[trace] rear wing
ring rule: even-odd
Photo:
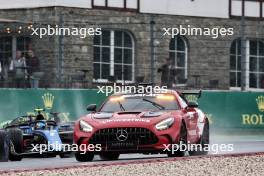
[[[202,94],[202,90],[181,90],[178,92],[184,96],[189,95],[194,95],[198,97],[196,98],[200,98]]]
[[[197,103],[199,98],[201,97],[202,93],[202,91],[200,90],[180,90],[182,91],[178,91],[180,95],[185,101],[190,102],[195,102]]]

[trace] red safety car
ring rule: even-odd
[[[170,90],[165,93],[153,94],[115,94],[111,96],[98,108],[93,104],[88,106],[87,110],[92,112],[82,117],[76,122],[74,132],[74,142],[79,146],[79,152],[76,152],[75,156],[77,160],[83,162],[93,160],[94,154],[99,154],[104,159],[109,160],[113,160],[117,159],[121,153],[140,153],[147,154],[166,153],[169,157],[178,156],[182,156],[186,155],[187,149],[185,151],[181,150],[170,152],[174,144],[199,144],[203,148],[209,144],[209,121],[205,114],[198,108],[198,104],[194,102],[188,102],[184,95],[189,94],[195,94],[200,97],[201,92],[179,91]],[[202,149],[195,151],[189,151],[190,155],[204,154],[208,153]],[[89,146],[85,153],[80,150],[81,146]]]

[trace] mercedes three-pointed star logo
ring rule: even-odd
[[[127,140],[128,138],[128,134],[126,130],[122,129],[120,130],[118,130],[116,134],[116,137],[118,141],[123,142]]]

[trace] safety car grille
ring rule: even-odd
[[[90,140],[89,143],[94,144],[102,144],[104,145],[116,143],[133,143],[137,145],[149,145],[154,144],[158,142],[158,139],[154,133],[149,130],[145,128],[127,127],[125,128],[111,128],[101,129],[96,132],[95,133]],[[121,131],[123,131],[123,133],[125,136],[126,137],[121,140],[117,137],[121,135]]]

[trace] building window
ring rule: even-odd
[[[176,37],[171,39],[169,49],[169,57],[173,59],[173,63],[175,67],[177,74],[177,84],[185,84],[187,79],[187,54],[188,48],[186,42],[186,41],[183,37],[179,36]]]
[[[233,41],[231,45],[230,54],[230,86],[233,87],[240,87],[241,85],[241,40],[240,40],[236,39],[238,40]]]
[[[263,89],[264,87],[264,41],[262,40],[247,40],[246,43],[246,64],[246,76],[247,74],[246,87],[249,88],[259,88]],[[230,51],[230,86],[233,87],[240,87],[241,85],[241,42],[240,40],[236,40],[232,43]]]
[[[139,0],[93,0],[91,1],[92,5],[92,8],[107,9],[118,9],[130,11],[138,11],[139,5]]]
[[[0,37],[0,61],[2,65],[7,65],[9,64],[9,60],[11,60],[12,56],[12,37]]]
[[[27,52],[29,48],[29,46],[31,43],[31,38],[22,36],[18,37],[16,39],[16,50],[17,50],[21,51],[24,57],[26,57]]]
[[[249,41],[249,87],[252,88],[264,88],[264,42],[259,40],[253,41]]]
[[[94,80],[103,81],[107,81],[109,78],[111,76],[120,81],[134,81],[134,42],[132,36],[128,32],[116,30],[117,31],[111,30],[103,30],[101,36],[95,36],[94,41],[94,64],[93,62],[94,70]]]
[[[14,37],[16,36],[8,36],[6,37],[0,37],[0,60],[3,65],[7,65],[9,64],[11,59],[15,57],[15,52],[16,50],[20,50],[25,57],[25,55],[31,42],[31,38],[24,36]]]

